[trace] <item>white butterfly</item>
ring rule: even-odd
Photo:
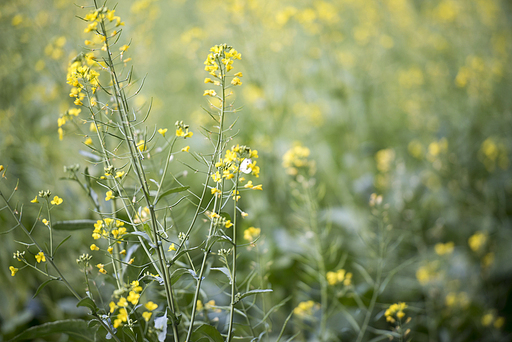
[[[247,158],[243,160],[240,166],[240,171],[246,174],[250,173],[252,172],[252,168],[249,167],[250,164],[252,164],[252,160],[249,158]]]

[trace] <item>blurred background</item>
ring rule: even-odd
[[[189,141],[193,151],[208,148],[208,143],[199,133],[199,126],[212,124],[204,110],[204,61],[211,45],[227,43],[243,54],[236,71],[243,71],[243,85],[235,90],[236,104],[243,107],[236,127],[240,132],[234,141],[258,149],[263,190],[243,200],[251,218],[243,224],[262,228],[262,262],[275,304],[289,295],[293,297],[273,319],[277,332],[290,311],[302,300],[318,300],[318,284],[314,277],[302,276],[307,249],[296,247],[310,242],[291,178],[281,164],[284,153],[298,143],[310,149],[309,159],[316,163],[316,172],[312,174],[319,227],[329,226],[332,244],[326,238],[327,270],[334,270],[345,257],[344,269],[354,273],[353,286],[363,299],[372,297],[364,276],[355,265],[362,265],[372,275],[372,256],[361,238],[375,230],[375,216],[368,203],[372,193],[382,194],[390,236],[400,244],[385,257],[385,272],[397,272],[379,298],[372,326],[391,328],[381,316],[391,302],[408,302],[414,341],[510,341],[512,329],[512,224],[512,180],[510,169],[512,142],[512,72],[510,67],[512,42],[512,2],[503,0],[339,0],[335,1],[177,0],[131,0],[119,2],[115,12],[125,23],[121,40],[129,44],[136,79],[146,77],[144,88],[132,104],[139,108],[153,99],[153,109],[147,124],[151,129],[165,127],[172,131],[176,120],[185,120],[197,134]],[[0,164],[6,166],[8,180],[2,182],[2,191],[9,192],[19,179],[17,199],[26,204],[42,189],[50,189],[65,200],[65,209],[54,213],[58,219],[95,218],[81,200],[78,186],[63,179],[63,166],[81,163],[84,138],[66,126],[63,141],[59,141],[56,118],[72,106],[65,74],[70,60],[82,51],[85,36],[80,18],[88,12],[68,0],[3,0],[0,4]],[[7,339],[31,325],[68,317],[83,317],[61,285],[51,284],[32,300],[32,296],[45,277],[26,271],[11,277],[9,267],[24,235],[16,230],[0,239],[0,322],[3,339]],[[79,287],[82,279],[73,261],[91,245],[90,232],[79,232],[61,249],[71,260],[61,265]],[[337,338],[354,339],[343,315],[333,315],[328,323]],[[0,231],[5,232],[15,224],[5,210],[0,212]],[[38,211],[27,204],[24,217],[30,226]],[[333,293],[334,297],[358,318],[354,304]],[[191,175],[190,183],[198,192],[201,186]],[[172,165],[177,173],[183,164]]]

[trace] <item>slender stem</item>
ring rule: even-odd
[[[219,124],[219,135],[213,156],[212,157],[207,175],[207,179],[204,186],[200,203],[203,200],[207,187],[211,171],[218,157],[222,157],[222,149],[224,136],[223,135],[223,130],[225,115],[225,73],[222,62],[218,61],[220,66],[220,75],[222,94],[221,99],[222,103]],[[197,304],[197,300],[199,296],[200,289],[208,255],[209,255],[211,249],[210,242],[215,227],[212,219],[210,226],[200,270],[197,281],[197,284],[194,296],[190,323],[186,339],[186,342],[190,341],[194,322]],[[215,199],[213,211],[215,213],[220,210],[221,202],[222,204],[223,188],[223,183],[220,185],[221,189],[221,198],[216,197]],[[190,233],[201,206],[197,207],[196,214],[193,219],[186,236]],[[219,187],[219,183],[217,183],[217,188]]]
[[[231,282],[231,295],[230,312],[228,334],[227,338],[227,342],[230,342],[232,338],[233,332],[234,314],[236,290],[236,276],[237,264],[236,266],[237,258],[237,203],[238,199],[237,195],[238,191],[239,175],[239,167],[238,167],[236,176],[234,194],[233,193],[234,198],[233,229],[232,241],[233,245],[232,261]]]

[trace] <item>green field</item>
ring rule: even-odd
[[[512,178],[510,160],[512,156],[512,2],[501,0],[335,0],[331,1],[181,0],[135,0],[100,3],[95,13],[94,0],[78,3],[62,0],[3,0],[0,4],[0,192],[0,341],[104,341],[110,328],[120,341],[396,341],[512,341]],[[118,79],[113,81],[109,58],[115,66]],[[247,173],[240,163],[251,158]],[[78,299],[90,297],[83,306],[77,307]],[[76,262],[86,252],[92,260]],[[158,272],[168,268],[169,279]],[[160,317],[168,317],[166,330]]]

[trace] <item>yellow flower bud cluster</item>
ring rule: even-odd
[[[128,232],[124,226],[124,222],[119,220],[115,220],[110,218],[106,218],[103,220],[99,220],[94,224],[94,228],[92,236],[96,241],[102,237],[108,240],[111,239],[115,239],[119,243],[123,242],[122,236]],[[95,247],[91,246],[91,250],[97,250],[95,245]]]
[[[386,310],[384,315],[385,315],[387,321],[393,323],[396,321],[394,317],[394,316],[400,320],[405,317],[405,315],[404,311],[408,306],[403,302],[398,302],[400,303],[393,304]]]
[[[220,79],[224,77],[226,73],[233,69],[233,64],[234,60],[241,60],[241,54],[237,52],[234,48],[225,44],[220,45],[215,45],[210,49],[211,53],[207,57],[204,63],[205,65],[205,71],[208,71],[210,75]]]
[[[297,307],[295,307],[293,311],[296,315],[304,317],[305,316],[311,316],[313,313],[313,309],[317,306],[314,301],[311,300],[303,302],[300,302]]]
[[[315,173],[316,167],[314,161],[308,159],[310,152],[309,148],[303,147],[300,143],[296,143],[295,146],[288,150],[283,156],[283,161],[282,165],[286,170],[289,175],[295,176],[298,174],[300,169],[308,170],[308,173],[311,175]]]
[[[335,285],[341,283],[343,283],[343,285],[347,286],[351,285],[352,275],[351,271],[347,273],[344,269],[341,269],[335,272],[331,271],[326,274],[327,281],[329,285]]]

